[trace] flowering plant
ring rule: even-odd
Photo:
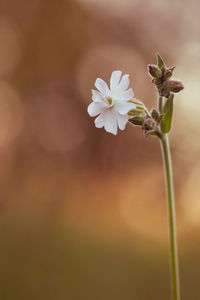
[[[95,120],[95,125],[98,129],[104,127],[107,132],[117,135],[117,129],[124,130],[128,122],[135,126],[141,126],[145,137],[152,135],[157,136],[160,140],[163,153],[163,160],[165,168],[166,182],[166,187],[168,202],[169,226],[170,254],[172,296],[173,300],[180,300],[179,272],[177,243],[176,232],[176,226],[175,207],[173,183],[172,166],[170,148],[168,134],[171,129],[173,111],[174,93],[177,93],[184,88],[182,82],[177,80],[172,79],[174,67],[167,67],[160,55],[158,53],[157,58],[157,65],[148,65],[148,71],[157,90],[158,94],[158,107],[149,111],[142,102],[134,98],[134,94],[132,88],[128,89],[129,85],[129,74],[122,75],[122,71],[114,71],[111,76],[110,83],[110,89],[103,79],[97,78],[95,85],[98,90],[92,90],[92,102],[88,107],[88,112],[91,117],[98,116]]]

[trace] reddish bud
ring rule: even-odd
[[[162,77],[162,73],[160,69],[155,65],[150,65],[152,64],[148,65],[148,70],[151,76],[155,78],[160,78]]]
[[[167,80],[165,84],[165,87],[171,92],[177,93],[183,89],[184,89],[184,87],[181,81],[173,80]]]

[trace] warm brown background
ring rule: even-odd
[[[167,215],[159,141],[154,137],[144,138],[141,130],[128,125],[127,130],[114,136],[94,127],[93,119],[88,116],[87,109],[96,77],[109,80],[112,70],[120,69],[131,75],[131,81],[136,97],[144,101],[148,108],[156,107],[156,92],[147,73],[146,64],[155,62],[155,56],[158,51],[170,66],[175,65],[175,76],[184,82],[185,90],[175,99],[175,119],[171,138],[176,194],[181,279],[183,300],[200,300],[199,280],[200,274],[200,138],[200,20],[200,5],[198,0],[109,0],[0,0],[0,299],[8,300],[169,300],[168,242]]]

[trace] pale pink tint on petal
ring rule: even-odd
[[[88,114],[92,117],[93,117],[103,112],[106,108],[106,104],[101,102],[91,102],[93,103],[89,104],[88,109],[87,108]]]
[[[125,103],[118,103],[115,105],[115,109],[118,113],[122,114],[126,114],[131,110],[135,109],[136,107],[137,106],[133,103],[127,102],[123,102]]]
[[[118,124],[120,130],[124,130],[128,121],[129,117],[130,116],[126,115],[117,114],[117,118]]]
[[[118,87],[119,89],[120,90],[125,91],[128,87],[130,83],[129,76],[130,75],[127,74],[123,75],[121,82],[120,82]]]
[[[104,127],[106,131],[111,133],[115,135],[117,134],[117,118],[115,114],[114,110],[107,110],[106,113],[106,120],[105,125]]]
[[[119,71],[113,71],[111,76],[110,83],[111,92],[118,88],[119,83],[121,76],[122,72],[118,70]]]
[[[108,86],[105,81],[100,78],[97,78],[95,84],[96,88],[106,97],[106,96],[110,96],[110,91],[108,87]]]

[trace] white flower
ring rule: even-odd
[[[115,135],[117,134],[117,129],[124,130],[129,119],[128,112],[136,108],[136,104],[128,102],[133,98],[134,94],[132,89],[127,89],[129,85],[129,75],[125,74],[120,81],[122,73],[121,71],[114,71],[111,76],[110,83],[110,90],[108,86],[105,81],[99,78],[96,79],[95,86],[99,91],[92,90],[92,98],[93,102],[88,106],[88,112],[91,117],[99,115],[95,120],[95,125],[98,129],[104,127],[106,131],[111,133]]]

